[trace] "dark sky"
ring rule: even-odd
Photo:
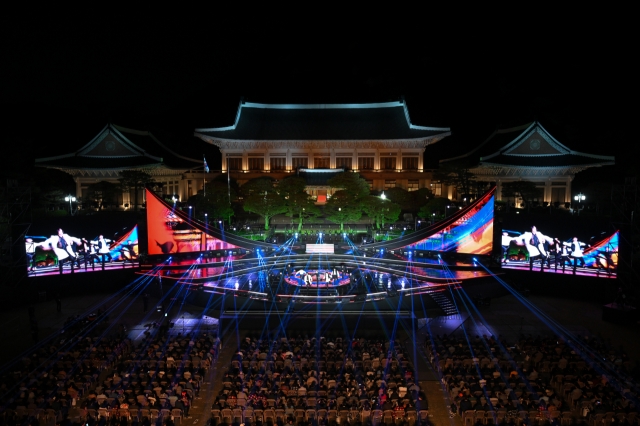
[[[8,118],[6,135],[30,135],[30,153],[53,148],[58,151],[92,137],[107,121],[138,128],[160,127],[173,133],[177,139],[190,137],[194,127],[232,124],[240,97],[257,102],[292,103],[369,102],[406,98],[414,124],[452,127],[453,136],[441,150],[472,146],[482,141],[497,126],[517,125],[537,119],[561,141],[575,150],[606,154],[621,154],[620,147],[634,136],[629,130],[632,114],[628,104],[636,87],[632,51],[623,27],[612,34],[586,24],[582,26],[566,21],[527,22],[519,19],[509,23],[478,25],[476,29],[454,24],[428,25],[395,31],[388,25],[370,24],[291,28],[274,23],[227,25],[200,22],[159,20],[143,16],[127,18],[125,12],[120,16],[92,15],[90,19],[35,17],[8,19],[3,30],[2,104]],[[47,136],[48,128],[57,130]]]

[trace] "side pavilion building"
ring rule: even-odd
[[[502,200],[502,184],[506,182],[521,181],[531,181],[543,190],[543,202],[563,204],[571,202],[571,183],[577,173],[592,167],[600,167],[615,164],[615,158],[611,156],[597,155],[575,151],[565,146],[550,134],[539,122],[535,121],[521,126],[497,130],[476,148],[464,155],[442,160],[440,164],[459,164],[469,167],[470,172],[474,174],[477,181],[496,184],[496,200]]]
[[[431,173],[424,169],[423,158],[425,147],[438,141],[450,134],[450,128],[417,126],[411,123],[407,106],[403,101],[366,104],[262,104],[241,101],[234,123],[227,127],[195,129],[195,136],[219,148],[222,155],[222,173],[228,173],[241,184],[251,179],[263,176],[270,176],[278,180],[297,172],[307,177],[309,194],[320,202],[331,195],[330,188],[322,185],[323,178],[318,179],[317,175],[343,170],[358,172],[368,181],[372,190],[383,190],[398,187],[411,191],[431,185]]]
[[[84,202],[88,201],[88,189],[90,185],[103,181],[117,184],[122,170],[136,170],[146,172],[152,176],[159,192],[168,198],[174,197],[178,200],[185,200],[203,186],[203,159],[191,154],[197,150],[201,153],[206,152],[201,148],[209,148],[206,144],[194,138],[194,142],[200,142],[201,146],[179,153],[169,147],[168,142],[163,142],[151,132],[131,129],[109,123],[91,139],[79,148],[57,156],[35,159],[35,165],[39,167],[54,168],[65,172],[72,176],[76,184],[75,196]],[[114,201],[116,208],[125,209],[131,207],[135,197],[132,191],[123,191]],[[145,203],[145,189],[139,188],[138,203]]]

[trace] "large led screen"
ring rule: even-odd
[[[165,203],[148,190],[147,198],[148,254],[153,255],[208,251],[237,248],[237,247],[203,232],[207,224],[196,226],[196,220],[181,212],[176,210],[175,206]]]
[[[504,268],[525,269],[558,273],[570,273],[610,278],[617,277],[619,241],[619,230],[599,240],[573,235],[548,235],[541,230],[534,226],[529,230],[522,232],[503,230],[501,239],[502,251],[502,264]]]
[[[93,271],[122,266],[128,263],[133,264],[137,262],[138,256],[138,229],[137,225],[132,228],[113,235],[92,234],[88,236],[79,234],[59,228],[53,236],[42,236],[26,235],[25,240],[25,249],[29,276],[34,277],[74,270]]]
[[[414,249],[482,255],[491,253],[493,244],[494,197],[491,192],[473,205],[468,211],[453,222],[446,224],[436,232],[421,240],[414,245]]]

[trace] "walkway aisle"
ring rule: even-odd
[[[455,426],[462,426],[461,416],[456,416],[450,419],[449,412],[449,408],[450,404],[448,396],[439,381],[427,381],[425,382],[420,382],[420,386],[424,390],[429,402],[429,411],[430,417],[429,419],[433,425],[442,426],[446,425]]]
[[[200,395],[201,399],[197,399],[193,401],[193,405],[190,412],[191,418],[183,420],[183,424],[177,426],[195,425],[204,426],[211,417],[211,407],[216,397],[223,388],[223,379],[228,370],[233,356],[237,351],[238,346],[237,335],[234,328],[233,330],[228,330],[224,336],[221,336],[222,342],[222,349],[217,359],[212,365],[201,387]]]

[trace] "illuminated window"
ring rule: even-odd
[[[380,160],[380,169],[383,170],[395,170],[396,168],[396,158],[394,157],[381,157]]]
[[[391,188],[395,188],[396,186],[396,180],[385,180],[384,189],[387,190]]]
[[[407,191],[412,192],[410,191],[415,191],[419,189],[419,180],[408,180],[407,189]]]
[[[418,170],[418,158],[416,157],[403,157],[402,160],[402,169],[405,170]]]
[[[252,157],[248,158],[248,169],[251,170],[261,171],[264,170],[264,158],[250,158]]]
[[[430,188],[433,193],[434,196],[441,196],[442,194],[442,184],[438,182],[434,183],[431,183]]]
[[[306,157],[293,157],[292,160],[292,167],[293,169],[302,168],[307,168],[308,166],[308,158]]]
[[[314,168],[317,169],[326,169],[330,168],[330,157],[315,157],[314,160]]]
[[[374,168],[374,157],[359,157],[358,160],[358,169],[361,170],[373,170]]]
[[[233,157],[229,157],[227,161],[228,161],[228,164],[229,170],[234,171],[238,171],[242,170],[242,158],[238,157],[234,158]]]
[[[270,170],[286,170],[286,157],[271,157],[270,160]]]
[[[350,157],[340,157],[336,158],[336,168],[352,169],[352,158]]]

